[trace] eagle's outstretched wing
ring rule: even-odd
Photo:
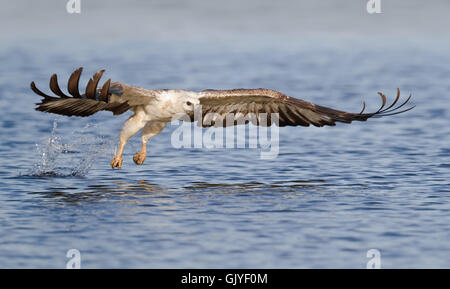
[[[413,108],[415,106],[402,110],[398,110],[410,101],[411,95],[400,105],[395,106],[400,98],[400,90],[397,91],[397,96],[391,105],[385,108],[386,104],[385,94],[379,93],[382,99],[382,104],[378,111],[370,113],[364,113],[365,105],[360,113],[351,113],[316,105],[306,101],[287,96],[277,91],[262,89],[207,90],[196,93],[201,109],[202,125],[206,127],[211,126],[223,126],[241,124],[240,120],[244,117],[249,116],[243,123],[251,122],[257,125],[270,125],[275,122],[280,126],[307,126],[311,124],[315,126],[333,125],[337,122],[349,123],[355,120],[364,121],[372,117],[380,117],[404,112]],[[70,96],[63,93],[58,84],[56,73],[50,79],[50,89],[56,96],[50,96],[37,89],[35,83],[31,81],[31,89],[43,98],[37,105],[36,110],[70,116],[88,116],[102,110],[111,111],[116,115],[121,114],[134,106],[148,104],[157,98],[158,91],[131,86],[118,82],[112,82],[109,78],[100,89],[97,86],[104,70],[97,71],[87,84],[85,93],[81,95],[78,88],[82,68],[78,68],[70,77],[67,85]],[[189,114],[190,121],[196,120],[193,109]],[[231,114],[235,119],[231,122],[226,120]]]
[[[84,94],[80,94],[79,89],[79,80],[83,68],[81,67],[73,72],[69,79],[67,87],[70,96],[63,93],[58,84],[56,73],[50,77],[50,89],[56,96],[51,96],[44,93],[37,88],[34,82],[31,82],[30,87],[36,93],[44,98],[37,105],[36,110],[70,116],[79,116],[83,117],[91,115],[101,110],[112,111],[114,115],[121,114],[128,110],[132,106],[149,103],[154,98],[154,94],[150,91],[142,88],[131,86],[117,82],[112,83],[110,78],[99,89],[97,86],[104,70],[101,70],[95,73],[88,83]]]
[[[405,112],[415,107],[413,106],[403,110],[398,110],[410,101],[411,95],[402,103],[396,106],[400,96],[400,90],[397,88],[397,95],[392,104],[386,107],[386,98],[384,94],[378,93],[382,99],[381,107],[377,111],[369,113],[364,113],[365,107],[365,102],[361,113],[351,113],[338,110],[313,104],[303,100],[287,96],[277,91],[262,88],[260,89],[209,90],[200,92],[199,101],[202,110],[201,118],[202,120],[201,125],[205,127],[212,126],[224,126],[242,124],[237,118],[244,118],[245,123],[251,122],[256,125],[270,125],[277,122],[279,126],[309,126],[310,124],[320,127],[326,125],[334,126],[336,122],[350,123],[353,121],[364,121],[372,117],[381,117]],[[191,121],[199,120],[194,118],[195,109],[190,115]],[[234,116],[234,122],[227,121],[227,116]],[[245,116],[252,115],[255,118],[245,118]],[[274,119],[272,114],[276,114],[277,120]]]

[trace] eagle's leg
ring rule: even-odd
[[[149,140],[153,137],[160,133],[165,127],[167,123],[161,122],[148,122],[145,126],[142,133],[142,146],[140,152],[136,153],[133,158],[134,162],[138,165],[142,165],[146,158],[146,145]]]
[[[145,126],[146,122],[145,119],[145,115],[143,111],[138,111],[127,120],[123,126],[119,135],[119,148],[116,154],[110,164],[112,168],[116,168],[120,169],[122,165],[122,156],[125,145],[129,139]]]

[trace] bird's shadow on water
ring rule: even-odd
[[[255,182],[233,183],[220,183],[192,182],[181,187],[167,187],[144,180],[140,180],[133,182],[120,180],[107,183],[90,184],[83,188],[73,187],[49,187],[43,190],[33,192],[34,195],[38,195],[45,199],[53,200],[59,202],[78,204],[85,202],[90,203],[98,201],[117,201],[134,199],[136,204],[149,204],[148,200],[152,198],[174,198],[187,196],[201,198],[215,196],[228,196],[240,197],[260,195],[278,197],[282,196],[287,197],[299,196],[310,193],[322,192],[326,190],[326,181],[318,179],[311,180],[297,180],[277,181],[270,183]]]
[[[248,193],[248,194],[281,193],[293,193],[301,191],[305,192],[309,192],[323,190],[325,189],[324,185],[326,180],[316,179],[312,179],[310,180],[291,180],[267,182],[259,182],[255,181],[236,183],[219,183],[197,182],[193,182],[184,186],[183,189],[192,192],[205,192],[219,194],[243,194]]]

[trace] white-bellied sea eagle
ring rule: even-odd
[[[254,125],[305,126],[313,125],[320,127],[325,125],[334,126],[336,122],[350,123],[354,121],[365,121],[369,118],[385,116],[401,113],[411,109],[415,106],[400,110],[410,99],[411,95],[402,103],[396,106],[400,96],[400,92],[397,88],[397,95],[392,104],[386,107],[386,98],[384,94],[378,93],[382,99],[381,107],[377,111],[370,113],[364,113],[365,102],[361,113],[350,113],[321,106],[299,99],[288,96],[274,90],[261,88],[255,89],[244,89],[191,91],[166,89],[150,90],[117,82],[112,82],[109,78],[101,88],[96,88],[104,70],[97,71],[89,81],[84,94],[79,93],[79,81],[82,67],[73,72],[68,81],[68,91],[70,95],[63,93],[58,84],[56,73],[50,79],[50,90],[57,96],[50,96],[37,89],[34,82],[31,82],[31,89],[43,98],[37,105],[36,110],[68,116],[75,116],[86,117],[103,110],[112,112],[115,116],[130,110],[135,113],[124,123],[119,135],[119,148],[110,164],[114,168],[121,168],[123,151],[126,143],[130,138],[142,129],[142,146],[141,151],[135,154],[133,159],[136,164],[141,165],[146,157],[146,145],[149,140],[161,132],[167,124],[179,115],[181,120],[188,121],[195,121],[194,116],[195,106],[201,107],[201,116],[198,120],[201,126],[224,126],[240,124],[238,119],[251,114],[256,117],[245,119],[244,123],[251,121]],[[228,121],[231,114],[235,120]]]

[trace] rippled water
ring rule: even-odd
[[[322,41],[298,42],[291,46],[261,41],[256,45],[246,44],[202,45],[195,43],[144,41],[97,43],[79,49],[64,42],[51,45],[24,41],[1,46],[0,55],[0,225],[0,267],[37,267],[66,268],[66,251],[72,248],[80,250],[83,268],[116,267],[184,268],[189,267],[325,268],[334,267],[366,268],[368,249],[381,251],[381,267],[450,267],[450,81],[450,55],[440,42],[414,46],[400,43],[338,42],[334,45]],[[90,118],[68,118],[34,111],[34,104],[39,98],[30,91],[28,85],[32,79],[46,92],[49,76],[56,71],[62,83],[79,66],[85,67],[82,83],[96,70],[106,68],[105,78],[149,88],[216,89],[265,87],[279,90],[289,95],[339,109],[359,112],[365,99],[369,110],[378,108],[380,101],[376,91],[383,91],[391,100],[398,86],[405,97],[412,92],[412,101],[417,107],[408,113],[361,123],[320,128],[288,127],[280,128],[280,155],[272,160],[261,160],[259,149],[175,149],[170,142],[175,127],[168,127],[148,144],[149,156],[143,166],[136,166],[131,159],[140,146],[137,135],[126,147],[122,171],[112,170],[109,165],[114,152],[120,127],[131,113],[115,117],[103,111]]]

